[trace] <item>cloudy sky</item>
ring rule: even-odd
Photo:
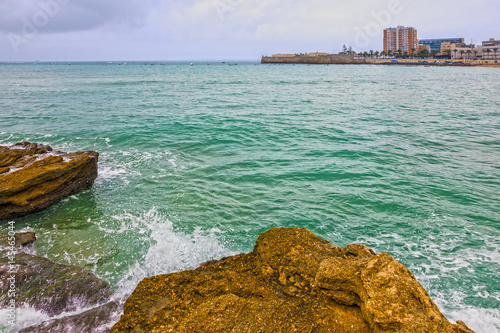
[[[269,55],[273,53],[292,53],[312,51],[339,52],[343,44],[350,45],[357,51],[382,50],[383,27],[399,25],[408,25],[417,28],[419,38],[461,37],[478,42],[491,38],[500,39],[500,0],[358,0],[350,1],[328,0],[105,0],[0,0],[0,61],[157,60],[259,60],[261,55]]]

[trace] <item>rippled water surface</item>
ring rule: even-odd
[[[26,140],[48,144],[64,151],[93,150],[100,152],[99,175],[93,189],[69,198],[43,212],[16,220],[17,230],[33,229],[38,235],[36,252],[58,262],[84,266],[114,286],[125,298],[143,277],[191,268],[204,261],[239,252],[250,252],[259,233],[276,226],[303,226],[340,247],[356,241],[392,255],[411,270],[450,320],[462,320],[478,332],[500,331],[500,70],[492,68],[353,66],[289,66],[184,64],[109,66],[103,64],[9,65],[0,65],[0,145]],[[44,319],[27,309],[20,312],[21,326]]]

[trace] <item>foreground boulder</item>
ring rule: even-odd
[[[416,279],[408,270],[389,255],[384,253],[378,255],[365,246],[354,243],[342,249],[316,236],[306,229],[292,228],[270,229],[260,235],[253,252],[208,262],[194,270],[147,278],[142,281],[125,303],[124,314],[110,332],[309,332],[473,332],[463,323],[451,324],[442,314]]]
[[[8,307],[10,299],[9,297],[10,279],[15,278],[15,301],[18,306],[29,306],[50,316],[58,315],[64,312],[70,312],[85,307],[101,304],[109,300],[113,292],[107,283],[100,279],[90,272],[76,266],[57,264],[46,258],[28,254],[33,251],[25,247],[31,247],[36,238],[33,233],[15,234],[14,250],[8,244],[9,237],[5,235],[0,236],[0,310]]]
[[[12,219],[42,210],[66,197],[91,188],[97,175],[98,153],[93,151],[69,153],[54,151],[50,146],[27,142],[23,142],[10,146],[0,146],[0,219]]]

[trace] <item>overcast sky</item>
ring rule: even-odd
[[[382,50],[383,27],[400,25],[412,26],[418,29],[418,38],[464,37],[469,43],[472,39],[479,44],[490,38],[500,39],[500,0],[359,0],[349,1],[327,0],[104,0],[0,0],[0,61],[159,60],[260,60],[261,55],[320,51],[334,53],[339,52],[343,44],[350,45],[357,51]]]

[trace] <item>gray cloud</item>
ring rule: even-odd
[[[3,0],[0,4],[0,31],[17,33],[21,31],[26,21],[34,23],[38,21],[43,22],[44,18],[49,18],[41,33],[66,32],[88,30],[103,26],[125,28],[136,28],[146,25],[151,8],[155,1],[153,0],[144,0],[140,1],[132,0],[113,0],[99,1],[77,0]]]

